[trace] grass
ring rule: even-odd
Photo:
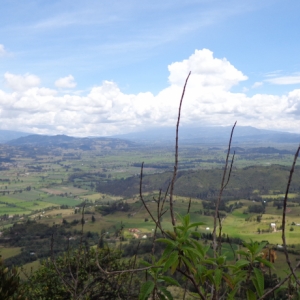
[[[66,194],[71,194],[76,196],[77,195],[81,195],[85,193],[87,193],[87,191],[83,189],[78,188],[71,186],[61,186],[57,185],[50,188],[41,188],[40,190],[49,194],[58,195],[68,193]]]
[[[26,280],[28,276],[30,276],[31,273],[33,273],[38,270],[41,264],[39,260],[37,260],[23,265],[21,268],[20,277],[22,280]]]
[[[36,190],[32,190],[30,191],[23,191],[22,193],[18,193],[12,194],[12,198],[21,200],[22,201],[30,201],[35,200],[39,198],[39,192]]]
[[[21,253],[21,247],[0,247],[0,255],[1,255],[3,259],[7,259],[14,256],[19,255],[17,254]]]
[[[74,207],[82,203],[82,199],[77,199],[65,197],[55,196],[51,196],[44,199],[44,200],[50,203],[60,205],[66,205]]]

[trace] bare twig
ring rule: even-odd
[[[219,228],[218,247],[220,254],[221,252],[221,243],[222,227],[222,223],[219,212],[218,210],[218,218]],[[235,151],[234,153],[231,161],[230,168],[226,183],[225,184],[223,188],[222,189],[221,195],[220,198],[220,202],[221,200],[222,193],[228,184],[230,180],[233,164],[234,163]]]
[[[286,242],[285,232],[286,222],[286,213],[287,203],[289,191],[296,163],[300,150],[300,146],[299,146],[295,154],[289,177],[288,182],[286,189],[283,205],[282,224],[282,235],[283,247],[286,258],[286,261],[288,265],[290,270],[294,277],[298,285],[300,285],[300,282],[294,270],[291,265],[291,261],[290,261],[287,249]]]
[[[300,262],[298,262],[298,263],[290,274],[276,285],[271,289],[266,292],[266,293],[262,296],[257,300],[261,300],[264,299],[271,294],[275,292],[274,291],[283,285],[286,281],[290,279],[290,278],[297,269],[298,268],[300,267]]]
[[[197,291],[197,292],[202,300],[206,300],[205,296],[204,296],[195,280],[193,276],[188,274],[182,270],[178,268],[177,267],[177,271],[183,275],[191,281]]]
[[[140,180],[140,198],[145,208],[152,219],[158,228],[161,230],[162,234],[164,234],[165,233],[161,226],[160,222],[156,220],[146,204],[144,198],[143,199],[142,186],[143,174],[143,170],[144,162],[143,162],[141,167]]]
[[[119,274],[130,273],[134,273],[151,269],[151,268],[155,268],[155,266],[150,266],[141,268],[131,269],[122,270],[116,271],[107,271],[105,270],[100,266],[98,257],[96,257],[96,264],[100,271],[102,272],[106,275],[110,276]]]
[[[190,197],[188,207],[187,214],[189,214],[191,205],[191,199]]]
[[[74,290],[71,284],[66,280],[65,279],[58,268],[55,261],[53,248],[54,246],[54,234],[52,234],[51,237],[51,244],[50,248],[51,254],[51,260],[57,274],[60,278],[62,282],[63,282],[65,287],[71,295],[75,296],[76,296],[76,294],[74,295]]]
[[[180,105],[179,106],[177,123],[176,128],[176,136],[175,155],[175,162],[172,180],[171,179],[170,192],[170,210],[172,225],[175,226],[176,224],[174,212],[173,203],[173,199],[174,187],[177,174],[178,164],[178,146],[179,128],[181,112],[181,109],[187,83],[190,76],[191,72],[189,72],[184,85],[180,101]]]
[[[234,130],[237,122],[235,122],[232,128],[228,146],[227,150],[227,154],[221,184],[220,190],[218,198],[216,202],[216,205],[214,219],[213,240],[213,244],[214,256],[216,256],[217,248],[218,248],[217,243],[217,237],[216,232],[217,224],[217,220],[219,220],[219,226],[221,226],[221,222],[219,214],[219,207],[221,200],[223,192],[229,181],[233,164],[234,158],[231,160],[231,164],[228,177],[227,174],[227,170],[229,161],[229,157],[231,148],[232,139]],[[225,179],[226,181],[226,183],[225,184]],[[227,180],[226,179],[226,178],[227,175]]]

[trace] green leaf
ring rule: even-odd
[[[207,271],[207,268],[205,266],[201,265],[199,265],[197,270],[197,274],[200,275],[201,275]]]
[[[166,299],[173,300],[173,297],[171,293],[170,294],[170,290],[169,292],[165,287],[161,286],[160,285],[159,290],[168,298]]]
[[[191,235],[196,237],[201,238],[201,234],[198,232],[194,231],[190,233],[192,234]]]
[[[178,262],[178,253],[176,252],[172,252],[169,257],[166,261],[163,269],[163,272],[167,271],[168,269],[176,263],[176,261]],[[176,264],[178,265],[178,263]]]
[[[256,300],[257,299],[255,293],[251,290],[247,290],[247,300]]]
[[[192,266],[190,262],[186,257],[182,256],[181,259],[183,260],[190,272],[195,273],[196,273],[196,269]]]
[[[152,265],[148,262],[143,260],[138,261],[143,265],[149,267],[147,266],[151,266]]]
[[[220,265],[224,264],[224,263],[226,259],[227,258],[223,255],[224,256],[219,256],[216,260],[217,264]]]
[[[189,246],[182,246],[182,250],[189,252],[190,252],[189,255],[186,255],[192,260],[193,260],[197,257],[198,257],[200,253],[197,251],[198,250],[194,248]]]
[[[262,242],[258,244],[256,249],[256,253],[254,254],[259,254],[268,243],[269,242]]]
[[[188,227],[188,226],[190,222],[190,215],[188,214],[184,216],[183,219],[184,223],[182,224],[186,227]]]
[[[184,224],[184,222],[183,218],[180,214],[176,214],[178,219],[179,219],[182,224]]]
[[[216,269],[214,275],[214,279],[217,292],[218,291],[221,283],[222,275],[222,270],[218,269]]]
[[[264,277],[262,273],[259,269],[255,268],[254,269],[253,268],[254,272],[254,273],[257,285],[256,287],[258,295],[261,296],[263,295],[264,289]]]
[[[236,250],[236,253],[247,257],[249,254],[250,253],[242,250],[238,250],[237,252]]]
[[[179,225],[174,228],[181,230],[182,231],[184,231],[186,228],[184,226]]]
[[[162,242],[170,245],[175,246],[175,245],[174,241],[170,240],[171,239],[162,238],[158,238],[157,237],[156,242],[159,241],[157,242]]]
[[[235,295],[238,289],[237,288],[235,289],[228,294],[227,299],[228,300],[234,300]]]
[[[160,276],[159,278],[163,279],[163,280],[171,285],[179,286],[180,288],[180,284],[173,278],[168,276]]]
[[[155,286],[154,282],[152,281],[148,281],[144,283],[141,288],[139,296],[139,300],[145,300],[153,290]]]
[[[198,241],[194,241],[193,239],[192,243],[195,249],[196,247],[201,257],[203,258],[205,254],[208,250],[210,248],[204,247],[200,244],[199,243]]]
[[[199,226],[205,225],[205,223],[203,222],[198,222],[190,224],[187,228],[188,229]]]
[[[176,261],[175,261],[171,267],[171,274],[173,275],[176,270],[178,266],[180,261],[178,260]]]
[[[268,267],[273,269],[274,268],[273,264],[269,261],[265,259],[259,258],[261,257],[256,257],[255,261],[257,261],[263,264]]]
[[[169,256],[174,249],[174,246],[170,244],[168,244],[165,249],[161,257],[157,263],[158,263],[158,265],[164,264],[165,261]]]
[[[242,259],[238,260],[235,264],[235,267],[240,269],[241,268],[242,268],[249,265],[250,262],[249,261],[244,259]]]

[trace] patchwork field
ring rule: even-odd
[[[164,193],[169,182],[174,160],[173,147],[153,148],[117,150],[82,151],[78,149],[56,149],[46,155],[17,150],[11,157],[13,163],[4,166],[0,173],[0,227],[2,231],[9,226],[27,221],[27,219],[35,220],[39,225],[46,224],[53,228],[57,228],[61,225],[73,235],[76,230],[81,230],[81,211],[79,207],[85,200],[84,231],[92,233],[105,234],[105,241],[111,245],[116,245],[116,237],[121,227],[124,227],[123,234],[127,244],[132,239],[143,239],[144,234],[151,238],[155,227],[153,222],[139,199],[139,178],[141,163],[144,162],[144,175],[143,188],[148,207],[154,214],[158,208],[152,197],[158,197],[158,191],[161,187]],[[239,207],[223,212],[222,221],[223,234],[232,238],[239,238],[247,242],[251,240],[260,241],[267,241],[273,246],[282,245],[281,219],[282,209],[280,205],[284,195],[289,168],[293,158],[293,154],[280,154],[248,153],[247,155],[237,154],[231,179],[223,198],[227,207],[239,203]],[[200,233],[211,234],[213,226],[213,207],[205,208],[204,201],[213,203],[218,195],[224,158],[225,147],[181,147],[180,152],[179,172],[175,190],[174,205],[176,213],[185,215],[190,197],[192,203],[190,213],[191,221],[206,223],[197,229]],[[286,238],[290,250],[300,251],[300,225],[300,185],[300,168],[297,167],[289,198],[286,227]],[[99,208],[108,206],[118,201],[122,201],[131,207],[128,211],[118,211],[105,215],[99,212]],[[287,267],[283,253],[278,250],[273,272],[283,276]],[[21,253],[21,247],[1,247],[0,254],[6,259]],[[168,210],[162,218],[162,224],[165,229],[172,229]],[[224,251],[231,262],[235,260],[229,244],[224,243]],[[249,206],[265,206],[264,213],[249,212]],[[38,260],[23,266],[28,273],[32,267],[36,268],[40,265]],[[290,254],[293,265],[299,260],[300,255]],[[276,223],[276,232],[271,231],[271,223]],[[211,241],[203,239],[203,244]],[[132,229],[137,230],[136,236]],[[238,245],[232,245],[235,249]]]

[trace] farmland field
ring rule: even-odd
[[[56,155],[37,155],[33,157],[14,157],[15,163],[0,172],[0,220],[1,230],[29,220],[52,227],[61,226],[71,232],[81,232],[81,205],[85,201],[84,232],[106,234],[106,240],[109,245],[115,245],[116,232],[123,226],[124,238],[130,240],[137,237],[130,230],[135,229],[139,231],[138,237],[145,235],[152,236],[155,225],[139,198],[140,170],[141,162],[144,162],[142,191],[148,207],[154,214],[158,208],[154,200],[158,197],[160,188],[164,196],[173,168],[173,149],[167,147],[137,150],[113,150],[103,153],[95,151],[60,150]],[[293,155],[245,155],[237,154],[230,182],[223,196],[224,206],[222,212],[222,233],[230,238],[239,238],[246,242],[251,240],[267,241],[274,247],[282,244],[280,225],[282,211],[281,202],[284,195],[287,176]],[[180,150],[179,171],[175,187],[174,206],[176,213],[183,215],[187,213],[187,207],[191,198],[190,218],[192,222],[203,222],[204,226],[200,226],[196,229],[204,235],[211,234],[213,226],[214,203],[220,186],[222,168],[224,161],[224,146],[213,150],[204,147],[192,148],[187,147]],[[287,213],[286,234],[288,248],[299,253],[300,219],[300,187],[297,183],[300,179],[300,169],[296,168],[294,181],[291,186]],[[120,201],[129,205],[129,210],[102,214],[102,210]],[[283,254],[278,251],[278,258],[274,266],[277,274],[283,277],[286,266]],[[20,248],[13,248],[9,251],[2,247],[0,250],[6,258],[20,254]],[[168,210],[162,218],[162,225],[167,230],[172,228]],[[224,243],[224,248],[229,260],[234,259],[230,247]],[[255,208],[265,207],[263,213],[250,212],[249,207]],[[40,264],[38,260],[25,265],[27,271],[32,266],[36,267]],[[270,230],[270,223],[275,223],[277,227],[276,233]],[[300,255],[291,254],[293,264]],[[211,243],[204,238],[202,242]],[[168,196],[165,206],[168,207]]]

